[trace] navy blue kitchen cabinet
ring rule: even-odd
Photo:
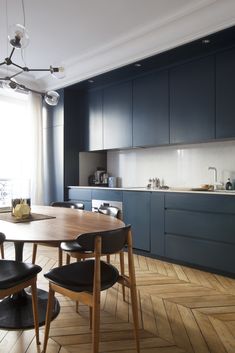
[[[170,143],[189,143],[207,141],[215,139],[215,73],[214,56],[209,56],[204,58],[180,65],[170,70]]]
[[[102,150],[103,148],[103,91],[100,89],[92,91],[91,90],[88,94],[88,104],[89,108],[88,119],[88,128],[89,134],[88,149],[89,151]]]
[[[122,191],[116,190],[111,190],[99,189],[101,190],[96,189],[92,189],[92,199],[98,200],[115,201],[122,202],[123,198],[123,194]]]
[[[235,273],[235,264],[234,256],[235,248],[235,207],[234,196],[225,195],[183,194],[165,194],[165,257],[182,262],[204,267],[229,273]]]
[[[79,179],[79,174],[78,151],[80,147],[80,143],[81,139],[79,137],[81,133],[78,128],[77,109],[77,99],[74,97],[75,93],[69,90],[59,89],[60,99],[57,106],[48,106],[46,103],[43,108],[43,127],[44,147],[43,151],[44,157],[44,173],[45,205],[55,201],[62,201],[67,200],[67,185],[75,185]]]
[[[118,190],[108,190],[96,188],[85,188],[69,187],[68,189],[69,201],[82,202],[84,203],[85,207],[85,209],[91,211],[92,209],[92,200],[113,201],[115,201],[122,202],[123,198],[123,192]]]
[[[235,84],[235,50],[234,48],[230,50],[220,53],[216,55],[216,138],[228,138],[235,137],[235,92],[234,88]]]
[[[133,80],[133,147],[144,146],[153,146],[169,144],[169,100],[168,77],[168,71],[166,71],[152,73],[137,79]]]
[[[164,256],[165,254],[165,236],[164,232],[165,230],[165,226],[164,221],[165,217],[164,200],[165,196],[163,192],[152,192],[151,195],[150,227],[151,245],[151,254],[160,256]]]
[[[44,162],[44,201],[47,206],[54,201],[62,201],[64,198],[64,175],[63,171],[64,167],[64,148],[66,147],[64,144],[64,91],[60,89],[60,100],[57,106],[53,107],[48,105],[44,103],[43,116],[43,136],[44,146],[43,150]]]
[[[113,85],[105,88],[103,92],[103,119],[104,145],[104,149],[126,148],[132,146],[132,85],[131,81],[128,81]]]
[[[126,224],[131,224],[132,228],[133,243],[133,247],[140,250],[146,251],[150,252],[150,192],[141,192],[127,191],[123,191],[123,219]]]
[[[92,204],[91,199],[92,201],[92,196],[91,189],[86,189],[69,187],[68,190],[68,200],[73,202],[80,202],[84,203],[85,209],[85,210],[90,211],[92,210]]]

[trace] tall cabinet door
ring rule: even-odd
[[[217,54],[216,59],[216,138],[235,137],[235,77],[235,49],[230,50],[222,53]]]
[[[140,191],[136,192],[132,191],[123,191],[123,217],[125,224],[131,224],[132,228],[133,243],[133,247],[137,249],[146,251],[150,251],[150,192],[144,192]]]
[[[102,150],[103,148],[103,125],[102,96],[103,94],[101,89],[99,90],[89,92],[88,97],[89,115],[88,113],[89,119],[89,127],[88,129],[89,133],[89,137],[88,150],[91,151],[98,150]]]
[[[59,91],[60,95],[60,100],[58,106],[50,106],[44,103],[43,110],[43,176],[44,198],[44,203],[47,205],[54,201],[64,201],[64,175],[65,171],[64,154],[65,141],[64,140],[64,90],[62,89]]]
[[[154,146],[158,145],[169,144],[169,102],[168,79],[168,72],[165,71],[152,73],[140,78],[138,78],[133,81],[133,146]]]
[[[104,137],[104,149],[123,148],[132,147],[132,85],[130,81],[122,83],[108,87],[104,89],[103,104]]]
[[[215,138],[215,92],[214,57],[210,56],[205,58],[193,61],[179,66],[170,70],[170,143],[189,143],[207,141]]]
[[[165,254],[165,233],[164,235],[165,229],[165,206],[164,202],[165,196],[163,192],[152,192],[151,195],[151,214],[150,227],[151,249],[151,254],[162,256],[166,255]]]

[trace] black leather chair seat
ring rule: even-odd
[[[77,241],[74,241],[70,242],[63,242],[60,244],[60,248],[65,251],[74,252],[79,252],[84,253],[84,249],[83,247],[79,245]]]
[[[10,288],[19,284],[32,278],[39,273],[42,269],[40,266],[36,265],[29,264],[22,262],[18,262],[10,260],[0,260],[0,290]]]
[[[85,291],[92,292],[93,290],[94,268],[95,260],[85,260],[87,261],[77,263],[73,263],[65,266],[59,267],[53,269],[49,272],[43,275],[51,281],[63,287],[77,292],[81,292]],[[101,262],[101,290],[107,289],[113,286],[117,281],[119,277],[119,273],[117,269],[113,266],[102,261]]]
[[[85,250],[83,246],[79,245],[77,241],[76,240],[74,241],[64,242],[60,244],[60,248],[65,251],[74,252],[79,252],[83,254],[92,254],[92,251]]]

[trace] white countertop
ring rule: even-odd
[[[206,191],[202,190],[196,191],[191,188],[186,188],[182,187],[182,188],[178,187],[174,187],[167,189],[148,188],[146,187],[125,187],[117,188],[89,186],[68,186],[68,188],[90,189],[103,190],[107,190],[128,191],[139,191],[160,192],[164,192],[169,193],[167,192],[187,193],[191,193],[196,194],[200,193],[204,194],[208,194],[213,195],[211,194],[220,195],[231,195],[235,196],[235,190],[226,190]]]

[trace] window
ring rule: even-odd
[[[12,92],[6,93],[6,91],[0,89],[0,204],[4,205],[9,204],[12,197],[19,192],[26,193],[26,188],[29,193],[29,187],[31,172],[31,162],[32,158],[31,153],[31,131],[32,127],[28,111],[28,95]]]

